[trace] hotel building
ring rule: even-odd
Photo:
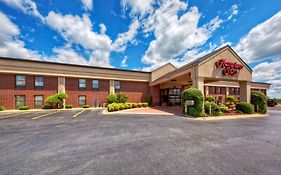
[[[107,95],[111,93],[125,93],[128,97],[128,101],[133,102],[145,102],[147,94],[152,96],[153,105],[159,105],[163,104],[172,105],[178,105],[180,102],[180,95],[183,90],[190,87],[194,87],[199,89],[203,92],[205,96],[214,96],[218,102],[224,102],[226,97],[230,95],[236,96],[241,101],[249,102],[251,90],[257,90],[266,93],[270,85],[265,83],[252,82],[252,70],[233,50],[230,46],[225,46],[192,62],[177,68],[169,62],[157,69],[150,72],[127,70],[69,64],[29,60],[12,58],[0,57],[0,105],[6,106],[6,109],[15,109],[23,105],[31,106],[29,108],[41,108],[46,98],[51,95],[60,92],[65,92],[69,95],[66,100],[66,104],[72,104],[74,108],[87,104],[91,106],[102,106],[106,101]]]

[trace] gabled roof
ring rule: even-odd
[[[182,66],[177,69],[166,74],[154,81],[154,82],[160,79],[170,75],[174,73],[191,67],[212,58],[214,56],[227,48],[228,49],[243,63],[250,72],[252,72],[252,70],[239,56],[229,45],[227,45],[214,51],[199,58],[189,63]]]

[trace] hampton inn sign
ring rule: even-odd
[[[219,68],[222,68],[223,70],[223,75],[228,75],[232,76],[238,73],[239,70],[243,68],[243,65],[241,64],[239,64],[235,62],[234,63],[232,62],[226,61],[226,59],[219,59],[221,60],[217,61],[215,65]]]
[[[215,51],[192,62],[184,65],[178,68],[170,63],[168,63],[150,72],[117,69],[113,68],[104,68],[92,66],[86,66],[70,64],[27,60],[33,58],[23,58],[25,59],[0,57],[0,105],[6,106],[6,109],[14,109],[24,105],[30,106],[30,108],[40,108],[48,96],[58,92],[65,92],[69,95],[66,100],[66,104],[72,104],[74,108],[86,104],[93,106],[102,105],[106,103],[108,94],[113,93],[126,93],[130,102],[145,102],[147,94],[152,96],[153,105],[159,105],[163,104],[172,105],[179,105],[181,92],[186,88],[193,87],[200,89],[206,96],[211,95],[215,97],[217,102],[223,102],[228,95],[234,95],[242,101],[250,101],[251,90],[259,90],[265,92],[270,84],[252,82],[252,70],[237,54],[230,46],[225,46]]]

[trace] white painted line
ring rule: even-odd
[[[77,117],[81,114],[87,110],[85,109],[83,109],[83,110],[77,113],[73,116],[73,118]]]
[[[26,112],[24,113],[19,113],[6,116],[2,117],[0,117],[0,119],[4,119],[13,117],[23,115],[30,113],[32,112]]]
[[[57,111],[53,112],[45,114],[35,117],[32,118],[32,120],[36,120],[50,115],[60,112],[61,111]]]

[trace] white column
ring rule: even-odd
[[[250,102],[251,90],[251,82],[245,81],[241,82],[239,82],[240,90],[240,101],[245,102]]]
[[[65,93],[65,77],[58,77],[58,93]],[[65,107],[65,101],[64,99],[63,103],[64,109]]]
[[[58,93],[65,93],[65,77],[58,77]]]
[[[110,80],[109,83],[109,93],[111,94],[115,94],[114,80]]]

